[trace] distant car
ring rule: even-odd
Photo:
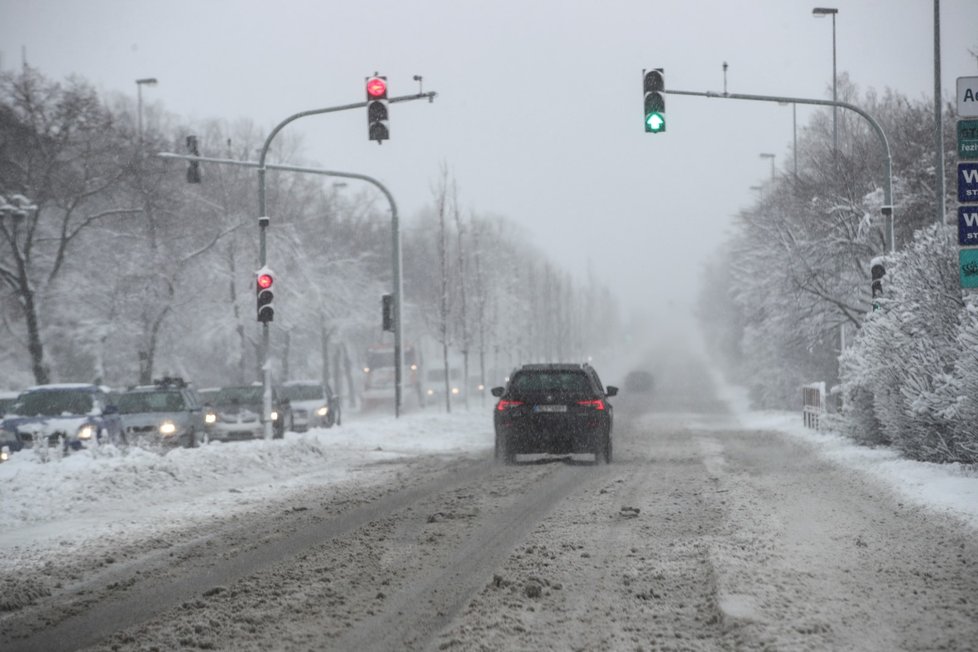
[[[205,420],[207,436],[210,440],[229,441],[262,438],[264,434],[264,423],[262,419],[264,390],[261,384],[223,387],[217,393],[207,397],[205,409]],[[285,426],[291,420],[288,403],[281,398],[279,389],[272,387],[272,429],[274,438],[284,438]]]
[[[603,387],[595,370],[589,364],[526,364],[514,372],[506,386],[493,388],[491,393],[499,399],[494,410],[495,448],[496,459],[510,464],[516,461],[516,455],[545,453],[558,454],[592,453],[597,461],[612,462],[613,407],[606,399],[617,394],[617,387]]]
[[[179,378],[163,378],[152,385],[135,387],[119,396],[117,400],[127,443],[131,445],[146,445],[164,447],[194,447],[203,442],[206,436],[202,403],[196,391]]]
[[[309,381],[297,380],[283,383],[279,388],[282,399],[289,401],[290,413],[290,422],[286,425],[291,430],[298,432],[304,432],[311,427],[330,428],[341,423],[341,410],[339,397],[334,394],[330,386],[314,380]]]
[[[66,450],[77,450],[94,444],[107,443],[120,443],[124,441],[121,419],[116,406],[110,402],[108,389],[98,385],[74,383],[41,385],[29,388],[22,392],[2,422],[3,429],[17,433],[24,446],[51,445],[61,445]]]
[[[445,406],[445,371],[444,367],[427,368],[424,379],[425,406]],[[465,392],[466,388],[462,378],[462,372],[459,368],[451,367],[449,371],[449,388],[452,404],[457,404],[465,400]]]
[[[649,372],[642,370],[635,370],[628,373],[625,378],[623,384],[623,391],[638,393],[649,393],[653,391],[654,387],[654,376]]]

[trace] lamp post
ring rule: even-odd
[[[817,7],[812,10],[813,17],[822,18],[830,14],[832,18],[832,34],[833,78],[833,102],[837,102],[837,84],[836,61],[836,15],[838,12],[838,8]],[[833,106],[833,143],[834,151],[837,152],[838,148],[837,108]]]
[[[771,181],[774,182],[776,177],[775,170],[775,159],[776,155],[772,153],[760,153],[760,158],[765,159],[770,159],[771,163]]]
[[[143,140],[143,130],[142,107],[142,88],[144,85],[155,86],[159,81],[155,78],[144,78],[135,80],[137,87],[137,112],[138,134],[139,142],[141,147]]]

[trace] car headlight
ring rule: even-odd
[[[3,446],[0,450],[0,462],[6,461],[10,459],[10,454],[9,447]]]
[[[77,434],[77,438],[81,440],[89,440],[93,438],[96,434],[96,430],[94,426],[90,424],[85,424],[79,428]]]
[[[429,396],[433,396],[434,394],[434,390],[429,388],[427,391],[427,395]]]
[[[208,412],[204,417],[204,422],[207,424],[212,424],[216,423],[217,419],[217,415],[212,412]]]
[[[452,395],[459,395],[460,391],[459,388],[455,387],[454,386],[451,390]]]
[[[279,418],[279,414],[277,410],[272,410],[270,414],[271,420],[276,422]]]
[[[160,433],[165,436],[169,436],[175,434],[177,430],[177,426],[173,422],[169,420],[165,420],[160,424],[159,429]]]
[[[328,406],[322,406],[316,410],[316,415],[321,417],[325,417],[328,414],[329,410]]]

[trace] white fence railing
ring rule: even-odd
[[[825,382],[817,382],[804,385],[802,389],[803,395],[803,422],[806,427],[815,429],[819,429],[821,421],[826,413],[826,386]]]

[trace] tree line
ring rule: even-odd
[[[122,95],[100,96],[84,78],[50,79],[26,65],[21,70],[0,72],[0,196],[27,196],[37,209],[0,218],[0,333],[0,365],[8,388],[70,380],[120,386],[149,382],[162,374],[187,376],[201,386],[259,381],[260,328],[255,317],[257,174],[250,168],[206,164],[203,184],[186,183],[184,165],[152,156],[158,151],[182,151],[187,134],[196,134],[201,155],[248,161],[265,140],[266,132],[248,120],[189,122],[154,103],[145,107],[142,134],[133,100]],[[460,208],[458,184],[446,164],[432,184],[432,203],[402,222],[405,338],[433,338],[468,357],[483,377],[520,362],[571,359],[599,350],[618,326],[617,305],[597,280],[558,268],[508,218]],[[385,200],[369,188],[359,190],[307,175],[268,171],[266,197],[277,222],[268,231],[269,260],[275,260],[276,286],[271,358],[277,379],[324,378],[354,395],[359,367],[366,348],[384,337],[380,325],[380,296],[392,290],[390,219]],[[276,139],[268,160],[302,166],[301,138],[286,134]]]
[[[937,224],[933,100],[908,98],[894,91],[862,91],[845,76],[839,86],[840,100],[859,106],[879,121],[889,140],[893,159],[895,253],[885,251],[885,223],[882,212],[885,154],[881,142],[860,117],[840,110],[838,149],[833,144],[831,111],[819,111],[799,130],[797,150],[788,152],[787,161],[798,160],[760,189],[756,201],[737,216],[733,233],[712,263],[706,266],[698,313],[710,343],[729,376],[748,387],[755,407],[800,410],[802,384],[825,380],[842,406],[831,426],[864,443],[894,445],[913,459],[978,463],[978,300],[959,289],[956,225]],[[949,104],[943,112],[945,179],[956,179],[955,107]],[[880,256],[885,269],[882,298],[871,295],[871,262]],[[952,180],[943,202],[953,220],[956,191]]]

